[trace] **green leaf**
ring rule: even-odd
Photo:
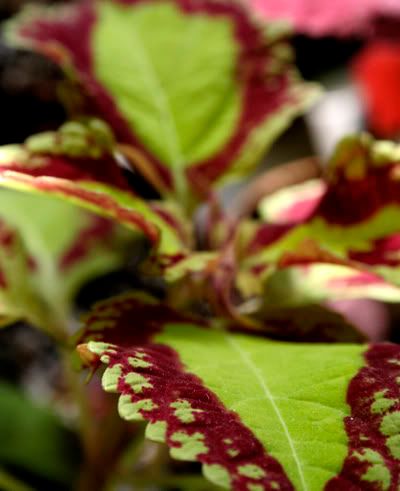
[[[52,328],[56,322],[63,326],[67,324],[72,313],[74,296],[81,285],[95,276],[107,273],[123,265],[127,250],[134,237],[115,223],[78,208],[67,202],[55,200],[47,196],[39,196],[3,189],[0,192],[0,218],[5,220],[14,227],[27,250],[25,260],[30,259],[32,268],[25,267],[21,272],[8,260],[3,269],[7,268],[7,281],[10,285],[10,291],[6,290],[8,296],[13,290],[18,309],[14,316],[27,318],[39,327]],[[23,292],[30,286],[34,295],[40,299],[42,308],[46,312],[48,318],[35,315],[34,304],[24,300]],[[8,297],[8,305],[12,301]]]
[[[1,218],[0,223],[0,324],[1,327],[21,318],[42,326],[46,326],[52,322],[43,299],[40,295],[32,278],[32,259],[23,240],[15,229],[11,227]]]
[[[140,314],[145,311],[137,297],[126,295],[100,303],[86,319],[88,343],[78,348],[85,362],[95,363],[99,360],[107,366],[103,376],[103,387],[107,391],[120,393],[119,410],[122,417],[130,421],[144,419],[150,422],[145,433],[150,439],[167,442],[174,458],[202,461],[204,473],[215,484],[236,490],[299,490],[348,489],[334,485],[352,482],[356,484],[374,481],[379,485],[379,477],[371,466],[366,464],[368,452],[374,452],[391,484],[396,482],[400,462],[395,450],[388,456],[377,435],[388,436],[388,446],[400,432],[400,427],[394,421],[398,414],[400,390],[395,378],[400,374],[400,349],[394,345],[297,344],[271,341],[263,338],[211,328],[166,315],[165,307],[152,305],[154,316],[150,319]],[[387,404],[375,402],[386,397]]]
[[[241,177],[252,169],[277,136],[316,98],[316,88],[301,81],[293,67],[291,51],[282,32],[273,25],[263,26],[254,21],[246,10],[237,3],[223,4],[210,0],[200,3],[190,0],[181,0],[152,2],[140,1],[101,0],[94,2],[84,2],[59,9],[29,9],[9,25],[7,30],[10,40],[51,57],[78,80],[90,97],[92,106],[111,126],[120,140],[139,149],[163,184],[165,193],[175,192],[182,202],[190,203],[193,199],[192,191],[204,196],[213,184],[220,184],[228,179]]]
[[[0,466],[18,468],[53,481],[62,485],[69,484],[75,478],[78,462],[74,455],[76,451],[75,443],[70,432],[65,428],[52,412],[45,408],[36,406],[19,391],[15,388],[4,383],[0,383],[0,438],[3,443],[0,447]]]

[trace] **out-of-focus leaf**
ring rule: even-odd
[[[151,209],[158,215],[159,215],[164,222],[175,230],[177,235],[181,241],[182,245],[186,246],[189,249],[193,249],[195,241],[193,225],[189,219],[188,219],[183,210],[176,202],[164,200],[165,201],[151,201],[150,204]]]
[[[218,256],[218,252],[195,252],[174,262],[173,262],[164,269],[164,276],[167,282],[173,283],[183,279],[185,281],[191,276],[201,275],[204,277],[214,269]]]
[[[293,68],[291,51],[285,39],[285,30],[273,25],[263,26],[257,23],[240,3],[222,3],[211,0],[200,2],[185,0],[150,2],[143,0],[100,0],[83,2],[57,9],[29,9],[10,24],[7,30],[11,42],[39,51],[54,60],[76,79],[89,96],[91,108],[111,125],[119,140],[135,147],[150,166],[167,194],[172,192],[188,204],[193,200],[193,190],[198,195],[206,195],[211,185],[247,174],[257,163],[268,146],[316,96],[315,87],[302,82]]]
[[[365,35],[370,31],[371,25],[376,17],[385,15],[390,16],[400,15],[400,6],[396,0],[340,0],[334,3],[328,0],[245,0],[248,5],[264,18],[270,21],[271,19],[285,21],[291,24],[297,32],[314,36],[345,35]]]
[[[35,266],[26,246],[26,245],[17,231],[2,220],[0,220],[0,314],[1,318],[0,325],[2,327],[18,319],[22,318],[36,324],[47,327],[51,324],[53,320],[49,314],[48,309],[35,284],[32,278],[32,271]]]
[[[148,204],[130,191],[127,183],[113,156],[112,138],[107,131],[107,126],[96,120],[88,123],[67,123],[57,132],[43,133],[30,138],[23,146],[8,146],[0,148],[0,186],[65,200],[105,217],[110,218],[132,230],[143,234],[153,245],[155,254],[160,258],[171,255],[184,254],[186,247],[179,236],[179,232]]]
[[[24,484],[13,476],[12,476],[0,467],[0,486],[3,491],[34,491],[31,487]]]
[[[290,341],[309,342],[341,342],[359,343],[365,341],[365,337],[360,330],[342,315],[322,305],[308,303],[307,305],[275,307],[273,301],[263,303],[262,308],[257,310],[257,319],[260,323],[260,328],[254,331],[254,334],[261,334],[274,339]],[[265,297],[269,300],[269,296],[266,293]],[[282,304],[281,300],[275,304]]]
[[[315,210],[326,191],[326,183],[321,179],[313,179],[300,184],[283,189],[274,193],[261,201],[259,205],[259,213],[264,220],[269,223],[280,224],[292,224],[305,221]]]
[[[17,468],[51,480],[62,485],[70,484],[75,478],[79,461],[77,454],[76,443],[71,434],[49,410],[35,405],[20,392],[16,389],[4,383],[0,383],[0,438],[3,443],[0,449],[0,466]]]
[[[340,143],[329,165],[325,181],[285,190],[266,199],[261,208],[272,221],[254,228],[253,233],[247,232],[247,244],[241,252],[244,278],[251,277],[254,290],[266,288],[264,299],[272,305],[277,301],[293,305],[326,299],[368,297],[389,301],[399,301],[400,285],[399,263],[400,251],[399,231],[400,209],[400,148],[391,142],[377,141],[366,135],[350,137]],[[299,219],[304,210],[304,194],[320,188],[326,191],[306,202],[307,213]]]
[[[359,345],[282,343],[198,325],[182,320],[164,317],[162,305],[157,321],[138,316],[136,306],[125,296],[100,303],[86,321],[90,339],[95,331],[96,339],[78,347],[83,360],[90,364],[104,363],[107,367],[103,376],[103,386],[106,391],[120,393],[118,408],[121,416],[129,421],[148,420],[147,438],[167,443],[174,458],[202,462],[204,475],[214,483],[233,490],[285,490],[336,491],[344,489],[389,489],[398,483],[400,462],[397,450],[399,404],[399,347],[391,344]],[[129,331],[129,340],[124,336]]]
[[[8,292],[7,284],[20,308],[15,312],[16,316],[26,318],[40,327],[52,328],[45,324],[51,320],[65,325],[71,314],[73,296],[83,283],[97,275],[104,274],[123,265],[126,258],[127,249],[134,237],[115,223],[76,207],[69,203],[46,196],[37,196],[3,188],[0,192],[0,218],[5,220],[14,227],[27,250],[24,260],[29,262],[24,270],[19,271],[15,264],[5,258],[2,268],[6,273],[6,287],[4,291]],[[41,299],[41,305],[48,311],[49,319],[36,318],[33,301],[24,300],[24,292],[29,286],[33,291],[35,296]],[[0,255],[7,253],[7,248],[3,247]],[[8,293],[8,304],[12,303]]]

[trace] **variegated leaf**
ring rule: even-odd
[[[398,451],[400,402],[400,349],[393,344],[361,345],[316,345],[275,342],[258,337],[215,329],[190,322],[151,302],[152,315],[141,315],[147,308],[138,306],[138,298],[125,295],[100,303],[86,319],[87,335],[86,344],[78,346],[85,363],[96,364],[101,361],[107,366],[103,376],[103,387],[107,391],[120,393],[119,412],[127,421],[148,420],[146,437],[167,443],[174,458],[202,462],[205,476],[218,485],[238,491],[286,490],[317,491],[396,489],[400,478],[400,455]]]
[[[279,25],[262,26],[237,2],[180,0],[152,2],[145,0],[86,0],[67,7],[49,9],[29,9],[9,25],[7,32],[12,42],[39,51],[52,58],[80,83],[90,100],[91,109],[109,122],[119,140],[135,148],[149,175],[156,175],[162,191],[176,194],[181,202],[193,202],[193,192],[205,196],[211,186],[242,175],[254,167],[268,146],[316,96],[315,87],[302,82],[293,68],[291,50]]]
[[[246,244],[240,252],[243,258],[240,284],[252,275],[254,288],[259,290],[261,281],[266,287],[271,305],[280,297],[284,302],[299,303],[325,299],[370,297],[388,301],[400,301],[399,251],[400,188],[398,175],[400,171],[400,148],[391,142],[373,140],[367,135],[347,138],[340,143],[329,165],[325,179],[281,191],[265,200],[261,205],[261,212],[271,222],[254,227],[252,232],[246,232]]]
[[[182,232],[175,228],[171,221],[131,191],[113,156],[114,149],[112,136],[104,123],[91,119],[88,123],[68,123],[55,132],[40,134],[30,138],[21,146],[13,145],[0,148],[0,186],[65,200],[105,217],[110,218],[133,231],[143,234],[152,244],[159,259],[166,257],[185,254],[187,248],[181,236]]]

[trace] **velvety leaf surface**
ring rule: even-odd
[[[68,123],[55,132],[40,134],[30,138],[23,146],[7,146],[0,148],[0,186],[41,195],[45,195],[65,200],[105,217],[110,218],[134,231],[144,234],[153,245],[160,257],[185,253],[185,248],[180,233],[168,219],[130,191],[127,183],[113,156],[112,135],[107,133],[105,125],[96,120],[85,125],[81,123]],[[99,124],[101,131],[96,128]]]
[[[200,2],[182,0],[151,2],[147,0],[100,0],[82,2],[66,8],[46,10],[28,10],[9,26],[8,33],[12,41],[39,51],[52,58],[77,79],[88,95],[93,109],[112,126],[119,140],[138,148],[157,174],[166,192],[175,191],[181,200],[189,202],[193,199],[191,192],[206,194],[211,184],[240,176],[255,165],[267,147],[315,97],[315,88],[301,82],[293,69],[290,49],[282,35],[284,31],[271,25],[269,29],[257,24],[239,3],[222,3],[211,0]]]
[[[127,295],[100,303],[86,319],[89,339],[95,335],[95,339],[79,347],[82,358],[92,364],[101,360],[107,367],[102,379],[105,390],[120,393],[119,410],[122,417],[131,421],[145,419],[149,422],[146,433],[149,438],[167,442],[174,458],[202,461],[205,475],[216,484],[236,490],[303,490],[342,489],[351,482],[359,489],[394,489],[399,478],[399,463],[396,444],[400,428],[397,424],[399,399],[400,349],[394,345],[318,345],[283,343],[198,325],[183,319],[172,318],[162,306],[160,311],[152,304],[157,318],[142,316],[135,297]]]
[[[399,249],[400,189],[398,175],[400,168],[400,156],[399,147],[391,142],[377,141],[366,135],[350,137],[339,144],[329,164],[324,182],[316,181],[284,190],[266,199],[260,206],[261,213],[271,222],[254,227],[253,232],[247,232],[247,244],[241,253],[243,258],[244,278],[253,275],[253,283],[257,286],[257,278],[265,281],[271,303],[279,297],[290,303],[327,298],[352,298],[369,297],[390,301],[399,301]]]

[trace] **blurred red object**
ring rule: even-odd
[[[357,85],[360,88],[361,96],[364,102],[370,128],[375,133],[381,137],[388,137],[393,138],[400,135],[400,41],[374,41],[369,43],[353,62],[352,73]]]
[[[400,0],[337,0],[333,2],[329,0],[246,0],[250,7],[267,20],[286,20],[293,26],[296,32],[316,36],[337,35],[341,36],[356,35],[364,35],[368,34],[376,17],[400,15]]]
[[[388,310],[384,304],[380,302],[368,299],[350,299],[348,300],[339,300],[326,302],[327,307],[340,313],[350,322],[358,328],[366,337],[368,341],[376,342],[387,340],[389,336],[390,318]]]

